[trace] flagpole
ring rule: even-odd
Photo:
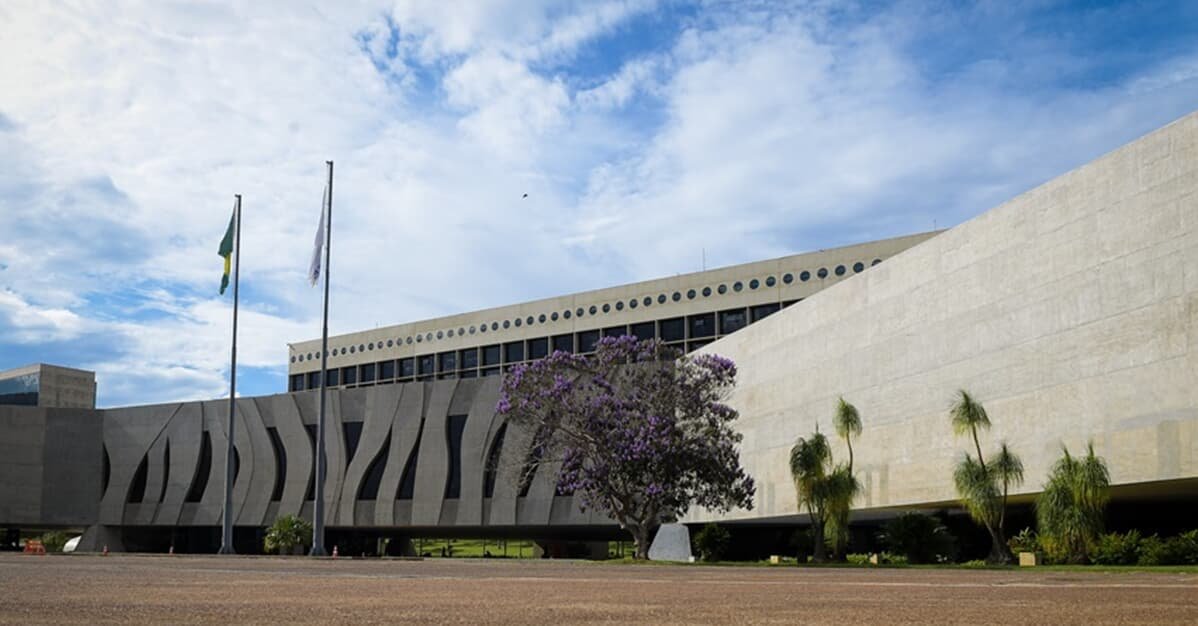
[[[325,220],[325,235],[324,292],[320,382],[318,423],[316,453],[316,464],[313,527],[313,536],[311,556],[326,556],[324,545],[324,485],[326,472],[325,445],[327,361],[328,353],[328,319],[331,249],[331,222],[333,187],[333,161],[326,161],[328,171],[326,215]]]
[[[234,461],[235,457],[234,432],[237,341],[237,330],[239,299],[240,235],[241,217],[241,194],[235,194],[234,274],[233,281],[234,300],[233,313],[229,403],[225,481],[222,527],[222,543],[218,554],[234,554],[233,539],[232,497],[235,474]]]

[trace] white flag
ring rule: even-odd
[[[311,287],[315,285],[319,279],[322,265],[321,257],[325,241],[326,218],[328,206],[328,188],[326,186],[322,200],[322,208],[318,228],[315,236],[314,245],[308,276]]]

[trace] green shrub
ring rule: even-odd
[[[52,531],[43,534],[40,539],[47,553],[56,552],[61,552],[63,548],[68,540],[68,536],[65,532],[59,531]]]
[[[695,538],[696,548],[702,561],[718,561],[723,559],[726,555],[731,539],[727,530],[713,523],[709,523],[698,532]]]
[[[912,563],[928,563],[940,561],[951,561],[955,555],[955,540],[945,527],[936,519],[919,513],[908,513],[899,516],[886,524],[881,535],[882,541],[890,551],[904,556],[906,561]]]
[[[1093,563],[1101,565],[1133,565],[1137,563],[1140,557],[1140,549],[1143,538],[1137,530],[1132,530],[1125,534],[1115,533],[1110,533],[1100,536],[1090,554],[1090,559]]]
[[[1140,547],[1138,565],[1175,565],[1198,564],[1198,531],[1191,531],[1186,533],[1163,540],[1155,535],[1143,539]]]
[[[897,565],[906,565],[910,563],[907,557],[903,555],[896,555],[888,552],[884,552],[879,555],[879,562],[884,564]]]
[[[790,545],[795,551],[798,563],[805,563],[813,553],[814,544],[811,531],[807,528],[800,528],[794,532],[790,540]]]
[[[846,560],[849,564],[858,565],[863,565],[870,564],[870,554],[853,553],[853,554],[846,554]]]
[[[1021,552],[1036,552],[1040,551],[1039,541],[1036,532],[1029,527],[1024,529],[1019,533],[1008,539],[1008,546],[1013,553],[1017,554]]]
[[[278,518],[268,530],[264,540],[264,547],[266,552],[276,552],[280,554],[290,554],[296,546],[302,546],[307,544],[312,535],[312,526],[305,520],[295,515],[286,515]]]
[[[966,561],[960,564],[964,567],[985,567],[989,565],[985,560],[976,559],[974,560]]]

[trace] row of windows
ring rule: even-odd
[[[736,331],[796,302],[775,303],[609,327],[417,356],[328,369],[328,386],[346,386],[456,378],[470,378],[495,375],[516,364],[544,357],[554,351],[585,354],[593,351],[600,338],[632,335],[642,339],[658,339],[689,352],[697,349],[717,338]],[[320,371],[291,375],[289,383],[290,392],[320,388]]]
[[[518,318],[474,326],[462,327],[400,338],[335,348],[330,352],[330,356],[352,354],[394,347],[399,345],[428,342],[440,339],[484,333],[513,327],[532,326],[537,323],[555,322],[560,319],[583,318],[588,314],[593,316],[598,314],[637,308],[642,305],[647,308],[653,305],[654,297],[645,296],[639,300],[634,298],[628,300],[589,306],[547,314],[530,315],[523,319]],[[657,304],[664,304],[668,301],[679,302],[685,297],[688,301],[713,295],[713,288],[709,286],[699,289],[690,289],[685,292],[675,291],[669,297],[663,292],[656,297]],[[746,288],[745,282],[737,281],[730,286],[722,283],[714,288],[714,293],[724,295],[730,290],[737,294]],[[771,275],[762,281],[755,278],[748,281],[747,288],[754,291],[762,286],[775,287],[778,279]],[[320,358],[320,351],[291,356],[291,363],[307,361]],[[838,265],[831,272],[838,276],[844,276],[850,269],[844,265]],[[812,278],[812,272],[805,270],[798,274],[798,280],[805,283]],[[829,274],[829,269],[820,267],[814,274],[820,279],[825,279]],[[865,270],[865,263],[858,261],[852,265],[852,272],[859,273]],[[790,284],[795,280],[795,274],[787,273],[780,278],[783,283]],[[871,265],[881,264],[881,259],[874,259]]]

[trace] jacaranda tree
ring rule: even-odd
[[[1104,510],[1109,498],[1109,472],[1104,459],[1095,455],[1091,441],[1085,457],[1075,457],[1062,445],[1063,456],[1054,465],[1044,489],[1036,501],[1036,509],[1040,540],[1051,560],[1084,563],[1104,529]]]
[[[1023,469],[1021,461],[1009,448],[1005,442],[1001,444],[997,457],[992,464],[987,465],[983,456],[977,431],[989,429],[991,424],[984,407],[965,391],[961,390],[957,401],[951,411],[951,422],[956,435],[971,435],[977,454],[976,459],[967,452],[954,471],[954,482],[959,495],[971,517],[986,528],[991,537],[991,549],[987,561],[993,563],[1009,563],[1014,560],[1006,541],[1004,527],[1008,493],[1011,486],[1020,484],[1023,479]]]
[[[594,354],[582,356],[558,351],[532,363],[515,367],[505,376],[497,409],[511,426],[525,433],[523,458],[544,467],[560,464],[558,488],[578,495],[584,507],[597,509],[611,516],[633,536],[636,559],[648,559],[649,540],[660,525],[677,520],[694,504],[722,513],[736,507],[751,509],[755,486],[741,467],[737,447],[742,437],[731,427],[738,413],[723,402],[735,381],[736,369],[731,360],[715,355],[681,356],[658,341],[625,337],[600,339]]]

